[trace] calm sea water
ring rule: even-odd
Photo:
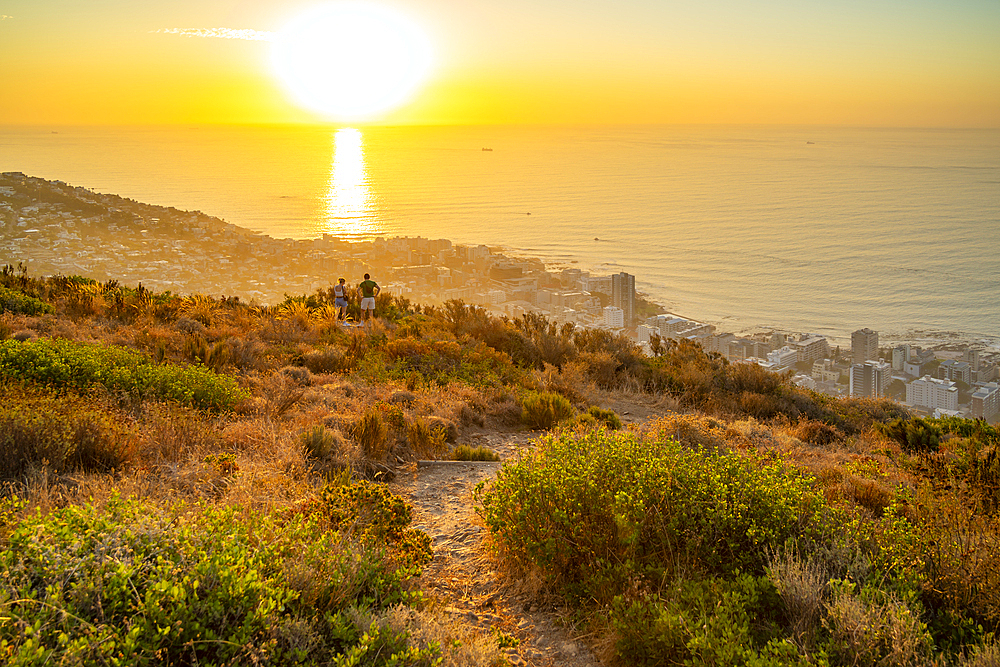
[[[855,329],[868,325],[887,338],[918,340],[952,330],[967,338],[1000,338],[1000,130],[920,130],[807,127],[659,127],[593,128],[455,127],[346,129],[210,127],[128,128],[0,128],[0,171],[18,171],[152,203],[198,210],[277,237],[417,235],[507,247],[515,252],[604,274],[624,270],[637,275],[637,287],[675,312],[737,332],[761,328],[821,333],[842,341]]]

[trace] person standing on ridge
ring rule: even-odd
[[[370,275],[366,272],[364,275],[365,280],[358,285],[358,292],[361,298],[361,311],[363,320],[368,320],[374,316],[375,302],[375,297],[379,294],[381,290],[378,284],[370,279]]]
[[[341,277],[338,284],[333,287],[335,299],[334,305],[338,310],[338,321],[346,319],[346,309],[348,305],[348,293],[345,282],[345,278]]]

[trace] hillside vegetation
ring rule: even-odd
[[[567,618],[611,664],[760,665],[995,665],[1000,659],[993,637],[1000,625],[1000,465],[995,428],[963,419],[914,419],[896,403],[820,396],[752,365],[733,365],[687,341],[666,344],[651,358],[622,335],[553,324],[533,314],[511,321],[456,301],[434,308],[384,294],[377,301],[378,319],[364,327],[343,327],[325,289],[265,308],[233,299],[163,293],[75,276],[32,277],[20,266],[0,271],[0,569],[0,659],[6,664],[364,665],[503,664],[503,634],[483,636],[454,621],[444,622],[414,582],[432,555],[427,535],[411,528],[411,508],[383,484],[408,460],[449,455],[489,459],[489,453],[454,446],[475,431],[540,429],[536,444],[477,491],[478,512],[491,537],[491,555],[508,575],[575,610]],[[610,406],[639,406],[657,418],[625,427]]]

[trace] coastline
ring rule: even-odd
[[[270,292],[272,301],[284,293],[309,292],[332,285],[334,272],[361,272],[366,261],[378,264],[375,256],[401,240],[414,247],[403,253],[413,260],[427,261],[430,246],[457,247],[450,240],[401,237],[358,242],[357,238],[325,235],[317,239],[277,239],[197,211],[182,211],[175,208],[151,205],[62,183],[6,172],[0,182],[0,223],[4,224],[0,242],[0,261],[9,264],[26,261],[46,272],[84,275],[91,270],[95,277],[191,293],[221,293],[253,299]],[[939,349],[965,345],[987,352],[1000,352],[1000,337],[940,328],[905,331],[879,331],[881,347],[903,344]],[[643,288],[636,291],[664,312],[718,327],[718,331],[747,336],[775,331],[791,334],[814,333],[826,336],[833,346],[850,347],[850,330],[800,331],[780,326],[735,326],[728,321],[681,313]],[[556,284],[557,268],[575,268],[576,260],[554,262],[519,249],[502,246],[502,252],[492,255],[500,262],[521,262],[531,271],[544,270],[543,282]],[[264,277],[273,278],[270,285],[243,282],[244,288],[233,287],[248,267],[259,283]],[[97,250],[116,250],[103,260]],[[138,256],[141,261],[130,263],[124,261],[127,256]],[[641,274],[636,276],[638,285],[645,288]],[[204,280],[216,271],[217,281]]]

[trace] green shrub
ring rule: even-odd
[[[102,385],[112,392],[123,392],[141,396],[150,395],[205,409],[220,410],[231,408],[247,395],[231,377],[220,375],[202,366],[181,367],[170,364],[157,365],[144,355],[123,347],[94,345],[59,339],[41,339],[22,343],[12,340],[0,341],[0,378],[7,380],[26,380],[54,386],[84,390],[94,385]]]
[[[390,548],[395,563],[407,568],[414,568],[411,573],[418,574],[420,568],[430,562],[432,555],[429,538],[425,533],[409,527],[412,519],[412,508],[400,497],[390,492],[385,486],[372,482],[362,480],[349,484],[330,484],[321,493],[321,512],[330,522],[332,529],[346,532],[373,545]]]
[[[810,481],[775,459],[685,448],[654,428],[648,434],[600,429],[583,432],[563,432],[541,438],[535,451],[503,465],[493,485],[478,490],[479,511],[492,535],[499,555],[517,571],[539,571],[544,582],[610,625],[619,659],[626,664],[693,664],[698,665],[797,664],[797,648],[784,640],[783,606],[775,586],[764,578],[766,557],[791,539],[821,539],[827,532],[825,501],[811,490]]]
[[[638,572],[652,579],[669,575],[673,563],[690,563],[708,574],[741,569],[762,574],[766,549],[774,548],[811,525],[823,501],[812,493],[807,480],[786,469],[779,460],[687,449],[670,439],[627,432],[592,431],[582,434],[563,433],[542,438],[535,453],[505,464],[490,490],[482,494],[481,514],[506,555],[523,568],[538,566],[550,582],[563,582],[578,594],[606,599],[607,591],[622,587]],[[616,584],[605,590],[604,582]],[[624,569],[614,564],[629,563]]]
[[[663,665],[695,665],[707,667],[751,665],[777,667],[812,664],[799,658],[796,646],[780,639],[780,629],[766,621],[776,617],[781,602],[772,583],[765,578],[739,575],[732,579],[717,578],[680,580],[673,585],[668,595],[662,596],[646,591],[615,596],[607,615],[615,633],[615,654],[622,664],[656,667]]]
[[[97,406],[92,399],[86,400],[74,394],[61,394],[19,385],[11,385],[0,390],[0,478],[11,478],[20,475],[30,465],[45,462],[56,472],[71,470],[107,471],[120,468],[132,458],[133,452],[129,433],[117,423],[114,417]]]
[[[546,429],[565,419],[571,418],[576,412],[569,400],[559,394],[551,392],[530,392],[521,400],[522,412],[522,421],[531,428],[538,429]]]
[[[609,430],[617,430],[622,428],[622,423],[619,417],[613,410],[607,409],[603,409],[597,406],[591,406],[587,413],[592,416],[596,420],[604,424]]]
[[[317,506],[366,508],[383,501],[389,511],[373,513],[367,529],[374,534],[382,527],[387,542],[396,533],[425,548],[419,557],[400,558],[397,543],[387,547],[352,530],[345,522],[332,527],[320,512],[271,514],[180,505],[165,511],[149,504],[113,499],[106,508],[68,507],[46,515],[26,515],[13,529],[0,550],[0,568],[5,574],[0,594],[0,660],[9,665],[77,664],[147,665],[232,664],[318,665],[322,664],[431,665],[439,651],[435,648],[419,650],[409,646],[406,635],[359,619],[412,598],[405,585],[427,559],[429,540],[415,538],[399,525],[409,522],[409,515],[389,496],[351,485]],[[353,506],[341,498],[359,499]]]
[[[466,445],[461,445],[454,448],[451,453],[449,459],[457,461],[499,461],[501,457],[493,451],[484,447],[479,447],[473,448]]]
[[[920,418],[912,419],[896,419],[878,428],[883,434],[899,443],[904,452],[911,453],[916,453],[937,451],[942,433],[941,429],[931,421]]]
[[[36,298],[25,294],[19,291],[0,286],[0,313],[6,312],[21,313],[33,316],[44,314],[49,314],[54,312],[54,308],[50,305]]]

